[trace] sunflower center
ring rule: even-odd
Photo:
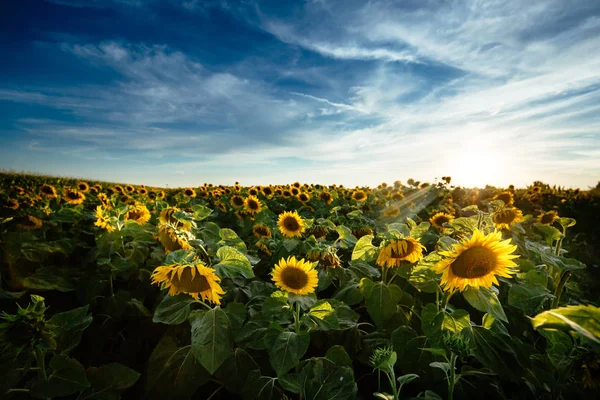
[[[397,259],[406,257],[411,254],[415,249],[415,245],[410,241],[404,240],[396,242],[396,246],[392,246],[391,253],[391,258]]]
[[[263,236],[268,236],[270,233],[267,227],[263,226],[257,226],[255,229],[255,231],[258,235]]]
[[[130,219],[136,221],[140,219],[144,216],[144,213],[140,211],[130,211],[127,216],[127,219]]]
[[[281,281],[287,286],[291,288],[296,290],[304,288],[308,282],[308,275],[304,270],[296,268],[286,267],[281,273]]]
[[[234,203],[236,206],[240,206],[244,204],[244,202],[242,198],[238,197],[234,197]]]
[[[463,252],[452,262],[451,267],[453,273],[459,277],[468,279],[481,277],[487,275],[495,269],[496,265],[496,257],[493,252],[493,251],[484,247],[478,246],[467,249]]]
[[[248,208],[252,210],[257,210],[258,208],[258,203],[256,201],[252,200],[251,200],[246,204],[248,204]]]
[[[206,277],[202,275],[197,271],[193,278],[192,275],[191,269],[196,267],[187,267],[183,269],[183,271],[180,278],[178,272],[173,272],[171,280],[174,286],[182,291],[189,293],[199,293],[212,289]]]
[[[300,229],[300,225],[297,220],[293,217],[287,217],[283,220],[283,224],[285,228],[289,231],[294,232],[299,230]]]
[[[438,216],[435,221],[438,225],[442,226],[445,223],[450,222],[450,219],[446,216],[442,215],[444,216]]]
[[[543,215],[540,221],[543,224],[549,224],[553,222],[554,215],[548,213]]]
[[[79,198],[79,195],[75,192],[68,192],[67,197],[70,199],[75,200]]]
[[[500,223],[509,224],[515,219],[516,215],[515,213],[509,210],[507,210],[500,212],[495,218],[497,223]]]

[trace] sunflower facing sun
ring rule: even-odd
[[[492,284],[498,284],[497,276],[508,278],[517,272],[516,263],[512,260],[520,256],[513,253],[518,247],[510,244],[510,239],[502,241],[502,235],[500,231],[490,233],[486,235],[481,231],[475,230],[471,238],[454,245],[454,251],[442,251],[438,253],[447,258],[437,263],[434,268],[435,272],[442,274],[441,285],[446,291],[453,291],[458,289],[462,292],[469,286],[476,288],[481,287],[491,288]]]
[[[271,273],[274,284],[282,290],[299,295],[306,295],[314,292],[318,284],[318,273],[314,268],[312,263],[301,259],[297,260],[293,256],[286,259],[282,258]]]
[[[280,231],[284,236],[289,238],[297,236],[300,237],[305,229],[304,221],[296,211],[291,212],[287,211],[279,215],[277,223]]]
[[[219,283],[220,279],[215,273],[213,269],[206,266],[199,261],[196,265],[179,265],[175,264],[157,267],[152,274],[152,284],[161,284],[163,289],[169,289],[168,295],[174,296],[180,293],[185,293],[197,300],[200,296],[203,301],[209,301],[219,306],[221,295],[225,294]]]

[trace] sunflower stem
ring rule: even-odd
[[[208,400],[212,399],[224,386],[222,384],[206,399]]]
[[[45,352],[39,348],[36,348],[34,352],[34,357],[39,368],[39,374],[41,378],[45,381],[47,381],[47,377],[45,365]]]
[[[571,272],[569,271],[564,271],[561,275],[558,285],[557,285],[555,290],[554,297],[551,307],[553,309],[558,307],[560,299],[561,296],[565,285],[571,276]]]
[[[296,334],[300,333],[300,303],[298,302],[296,302],[296,311],[294,314],[295,326],[295,330]]]

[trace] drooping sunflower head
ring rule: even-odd
[[[77,184],[77,189],[81,192],[85,193],[86,192],[90,189],[89,185],[86,182],[82,181]]]
[[[57,193],[55,188],[54,187],[54,186],[48,184],[44,184],[41,188],[40,191],[42,195],[48,198],[53,198],[57,197]]]
[[[253,233],[256,237],[261,238],[269,238],[273,235],[269,227],[263,224],[255,224],[253,228]]]
[[[131,220],[135,221],[139,225],[143,225],[149,221],[151,217],[150,213],[146,206],[140,203],[136,203],[131,207],[129,209],[125,215],[124,220]]]
[[[513,204],[514,200],[514,196],[512,192],[508,191],[505,191],[495,195],[492,200],[502,200],[505,206],[509,206]]]
[[[36,217],[31,215],[28,215],[20,221],[17,225],[20,229],[27,230],[27,231],[34,230],[41,228],[43,224],[42,220]]]
[[[341,261],[338,255],[336,249],[329,246],[325,248],[320,248],[318,247],[312,250],[307,253],[307,258],[309,261],[318,262],[322,267],[327,268],[336,268],[341,267]]]
[[[111,223],[110,219],[108,215],[106,215],[106,208],[100,205],[96,207],[96,211],[95,215],[96,217],[96,221],[94,225],[106,230],[109,232],[113,232],[114,228]]]
[[[499,229],[508,229],[511,225],[520,221],[524,218],[521,210],[517,208],[513,207],[507,207],[492,213],[492,220],[495,226]]]
[[[362,190],[355,190],[352,195],[352,199],[353,199],[356,201],[364,201],[368,198],[367,197],[366,193]]]
[[[245,209],[248,213],[252,215],[257,213],[261,211],[261,204],[258,198],[254,196],[251,195],[246,198],[244,202]]]
[[[471,238],[464,239],[461,243],[454,245],[453,251],[443,251],[438,254],[448,257],[437,263],[434,268],[435,272],[442,274],[441,285],[447,291],[453,291],[457,289],[463,291],[469,286],[476,288],[481,287],[491,288],[493,284],[499,285],[497,276],[508,278],[517,272],[516,263],[512,260],[520,256],[513,254],[517,247],[510,244],[510,239],[502,241],[502,235],[500,231],[490,233],[486,235],[481,231],[475,230]]]
[[[541,223],[545,225],[552,225],[559,217],[557,212],[553,210],[543,213],[538,216],[538,221]]]
[[[389,217],[396,217],[400,214],[400,210],[398,206],[394,205],[391,205],[384,210],[384,216]]]
[[[67,188],[65,191],[64,198],[67,203],[75,205],[82,204],[85,199],[85,195],[79,191]]]
[[[196,197],[196,192],[191,188],[187,188],[183,191],[183,195],[188,198],[192,198]]]
[[[316,239],[318,239],[325,238],[329,232],[329,228],[327,226],[323,225],[313,224],[313,225],[308,232],[309,235],[314,235]]]
[[[260,251],[268,256],[272,256],[272,252],[268,245],[264,242],[262,241],[258,241],[256,244],[256,245],[260,250]]]
[[[403,260],[412,263],[419,261],[423,256],[423,250],[426,248],[417,240],[409,237],[402,239],[393,239],[380,250],[377,260],[377,264],[380,266],[387,266],[388,268],[395,267],[399,267]]]
[[[298,200],[303,203],[306,203],[310,201],[310,196],[306,193],[303,192],[298,195]]]
[[[279,215],[277,223],[280,231],[284,236],[289,237],[301,236],[305,229],[305,225],[303,220],[297,212],[297,211],[290,212],[286,211]]]
[[[322,191],[319,195],[319,199],[324,202],[328,204],[330,204],[333,200],[333,198],[330,192],[326,191]]]
[[[179,220],[173,215],[181,210],[175,207],[171,207],[165,209],[160,212],[158,219],[160,224],[169,224],[178,229],[189,231],[192,225],[191,221],[183,220]]]
[[[183,249],[188,250],[192,249],[191,245],[188,243],[187,232],[182,230],[177,230],[169,225],[159,225],[158,230],[158,239],[165,249],[165,253],[169,253],[175,251]]]
[[[454,216],[444,212],[438,212],[430,218],[430,223],[437,228],[441,230],[445,229],[444,224],[450,222],[454,219]]]
[[[134,186],[130,185],[126,185],[125,190],[130,193],[134,193],[135,191],[135,190]]]
[[[157,195],[156,193],[152,191],[153,192],[149,192],[148,195],[149,200],[154,201],[157,199]]]
[[[157,267],[152,274],[152,283],[161,285],[163,289],[169,289],[168,295],[174,296],[180,293],[184,293],[188,294],[193,298],[198,300],[200,296],[203,301],[208,301],[218,305],[220,304],[221,295],[225,294],[219,283],[220,279],[215,273],[213,269],[208,267],[200,261],[193,265],[179,265],[175,264]]]
[[[311,263],[302,259],[297,260],[294,256],[287,259],[282,258],[271,273],[274,284],[282,290],[299,295],[306,295],[314,292],[318,284],[318,274]]]

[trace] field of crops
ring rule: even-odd
[[[600,394],[600,278],[597,267],[600,244],[600,190],[567,190],[536,182],[526,188],[454,188],[449,176],[432,183],[395,181],[372,189],[297,183],[257,187],[203,184],[195,188],[168,189],[17,174],[0,174],[0,398],[145,399],[411,399],[590,399]]]

